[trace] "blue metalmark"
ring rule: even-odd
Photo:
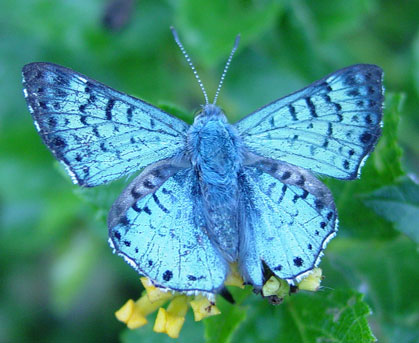
[[[213,103],[209,103],[204,87],[174,30],[175,38],[199,82],[206,100],[191,126],[148,103],[117,91],[64,67],[49,63],[32,63],[23,67],[24,93],[36,127],[44,142],[59,161],[65,165],[74,182],[87,188],[101,185],[144,168],[119,197],[111,208],[108,220],[110,243],[113,249],[140,273],[146,275],[157,286],[183,292],[214,294],[221,291],[231,262],[237,262],[244,281],[259,289],[263,286],[266,269],[292,284],[299,280],[319,263],[324,248],[337,231],[337,213],[331,192],[314,175],[319,174],[341,179],[356,179],[361,167],[380,136],[383,102],[382,71],[378,66],[362,64],[348,67],[331,74],[301,90],[271,103],[233,124],[229,124],[224,113],[215,103],[227,69],[238,43],[238,38],[226,65]]]

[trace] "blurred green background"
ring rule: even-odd
[[[181,341],[288,342],[315,342],[326,335],[332,342],[366,342],[372,339],[368,332],[363,339],[332,333],[333,317],[326,305],[329,301],[339,310],[339,294],[355,294],[364,313],[355,313],[345,330],[361,330],[366,316],[373,333],[382,342],[417,342],[419,338],[419,260],[417,251],[419,194],[418,186],[404,175],[416,179],[419,168],[419,56],[418,1],[360,0],[319,1],[221,0],[136,0],[120,20],[121,4],[106,13],[109,2],[98,0],[0,0],[0,342],[84,342],[91,341],[158,342],[170,340],[165,336],[151,333],[151,325],[129,333],[112,315],[129,298],[137,299],[142,291],[137,274],[109,249],[107,242],[106,213],[127,180],[93,190],[81,190],[74,186],[41,142],[33,125],[22,94],[21,69],[24,64],[36,61],[49,61],[66,66],[117,89],[173,111],[189,123],[204,98],[171,35],[169,27],[175,25],[212,99],[222,70],[237,33],[241,33],[241,42],[226,79],[218,103],[233,122],[269,102],[307,85],[333,71],[355,63],[374,63],[384,68],[387,97],[383,138],[365,167],[361,180],[350,182],[325,180],[334,193],[340,216],[340,232],[328,247],[321,266],[326,276],[323,291],[312,294],[297,294],[278,307],[273,307],[258,296],[250,295],[235,307],[221,303],[225,317],[218,323],[232,323],[225,336],[216,337],[218,319],[196,324],[189,317],[181,334]],[[317,327],[312,323],[323,318]]]

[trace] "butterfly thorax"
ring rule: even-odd
[[[193,125],[188,133],[188,143],[191,154],[191,161],[198,177],[204,216],[208,233],[213,242],[217,245],[229,261],[233,261],[237,258],[238,242],[237,208],[238,204],[238,193],[237,174],[241,167],[241,149],[240,138],[228,121],[221,109],[213,105],[208,105],[203,108],[202,113],[197,116]]]

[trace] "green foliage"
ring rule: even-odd
[[[371,193],[363,199],[364,202],[367,206],[372,208],[379,215],[394,223],[395,227],[419,243],[419,232],[418,228],[419,208],[419,185],[406,177],[395,184],[381,188]]]
[[[290,297],[281,305],[276,308],[269,308],[263,303],[254,303],[248,314],[246,330],[239,330],[233,342],[293,342],[298,343],[303,342],[353,342],[362,343],[374,341],[374,337],[370,329],[366,318],[370,313],[370,308],[362,299],[362,295],[352,290],[344,289],[312,294],[303,293]]]
[[[419,255],[417,251],[417,244],[405,236],[400,236],[396,239],[384,241],[367,241],[359,239],[343,239],[334,241],[326,259],[322,265],[327,278],[323,284],[333,287],[348,287],[362,291],[366,296],[366,300],[372,309],[372,315],[369,320],[380,343],[395,342],[410,342],[417,341],[418,337],[419,317],[417,311],[419,304],[419,290],[417,286],[419,279],[417,268],[419,264]]]
[[[374,336],[381,342],[413,342],[419,340],[418,235],[419,189],[414,181],[418,174],[419,33],[417,26],[418,1],[402,5],[392,1],[348,0],[331,1],[283,0],[239,0],[229,1],[180,0],[137,1],[130,20],[120,32],[108,32],[101,24],[105,3],[101,1],[2,0],[0,4],[0,90],[2,97],[0,104],[0,311],[1,322],[0,341],[79,341],[174,342],[165,335],[153,333],[153,314],[147,326],[131,332],[115,320],[113,313],[129,298],[139,298],[141,290],[137,274],[118,257],[112,255],[107,243],[106,215],[112,203],[134,175],[97,189],[83,189],[73,186],[41,142],[32,123],[22,95],[20,70],[24,64],[35,61],[50,61],[70,67],[117,89],[139,97],[190,123],[203,98],[197,83],[172,38],[168,27],[174,23],[212,99],[225,61],[237,34],[241,33],[241,41],[218,102],[233,122],[267,103],[304,86],[328,73],[354,63],[375,63],[385,70],[386,99],[382,137],[362,170],[361,179],[353,181],[324,180],[334,193],[341,224],[337,237],[330,243],[320,266],[325,271],[324,289],[314,294],[296,293],[275,307],[249,290],[231,288],[236,305],[217,298],[222,314],[196,323],[189,312],[178,342],[372,342]]]
[[[234,38],[237,34],[241,34],[242,38],[242,46],[246,46],[256,37],[268,30],[273,26],[281,8],[280,2],[273,0],[264,0],[257,4],[253,4],[249,1],[235,0],[226,2],[220,1],[207,1],[181,0],[177,9],[178,17],[175,23],[179,25],[179,29],[185,32],[184,37],[185,41],[197,56],[198,59],[208,67],[228,56],[234,42]]]
[[[231,304],[221,297],[218,297],[217,301],[217,305],[223,314],[208,318],[204,321],[205,327],[205,343],[230,342],[235,331],[246,318],[246,313],[248,309],[241,304],[250,296],[252,296],[250,287],[248,287],[244,290],[238,290],[231,287],[230,288],[235,300],[235,304]]]

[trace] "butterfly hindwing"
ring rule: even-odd
[[[198,195],[198,182],[196,174],[191,168],[179,170],[169,164],[167,167],[157,164],[157,167],[151,166],[145,170],[127,188],[113,206],[108,220],[110,240],[111,244],[118,254],[124,257],[126,261],[142,274],[150,278],[155,285],[173,290],[184,292],[194,292],[215,293],[221,289],[229,268],[227,263],[218,251],[209,240],[201,212],[202,208],[201,199]]]
[[[308,171],[282,162],[265,159],[258,159],[254,165],[245,168],[240,179],[244,210],[245,214],[242,225],[239,264],[246,281],[251,283],[256,287],[261,287],[264,281],[263,268],[263,263],[277,276],[292,282],[300,280],[302,276],[316,266],[328,241],[334,236],[337,229],[337,213],[330,191]]]
[[[381,132],[382,107],[383,103],[382,70],[378,66],[365,64],[353,66],[339,70],[303,89],[276,101],[260,109],[241,120],[236,125],[246,147],[254,153],[286,162],[322,174],[342,179],[352,179],[357,177],[362,163],[373,148]]]
[[[152,163],[177,154],[184,149],[188,125],[182,121],[145,102],[114,90],[100,83],[66,68],[51,63],[31,63],[23,67],[24,93],[36,126],[44,142],[54,154],[67,168],[75,183],[88,187],[103,184],[140,169]]]

